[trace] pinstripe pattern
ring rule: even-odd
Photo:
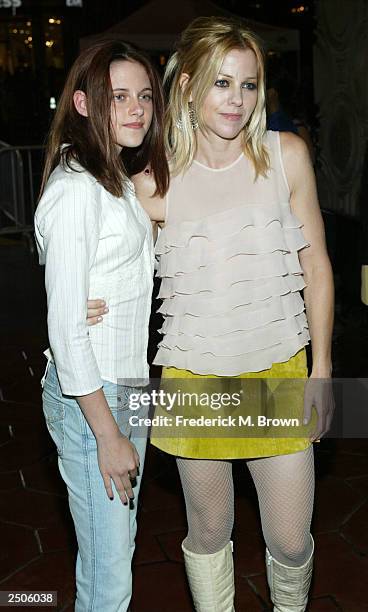
[[[51,357],[55,363],[63,393],[67,395],[83,395],[94,391],[102,386],[102,379],[116,383],[131,384],[148,377],[147,352],[148,332],[153,276],[153,251],[151,225],[148,217],[135,197],[133,184],[125,198],[116,198],[108,192],[88,173],[79,166],[77,172],[64,169],[59,165],[52,174],[37,208],[35,219],[35,230],[40,262],[45,265],[45,278],[48,306],[48,328]],[[86,325],[87,297],[105,299],[110,309],[101,323],[91,329]]]

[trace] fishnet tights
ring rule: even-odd
[[[257,491],[264,539],[271,554],[280,562],[290,566],[301,566],[311,553],[310,530],[314,498],[314,463],[313,446],[303,451],[291,454],[247,460],[247,465]],[[210,554],[221,550],[230,540],[234,519],[234,498],[231,461],[195,459],[186,459],[177,457],[177,463],[185,498],[188,526],[188,533],[185,543],[186,549],[199,554]]]

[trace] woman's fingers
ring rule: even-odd
[[[334,401],[332,385],[332,381],[329,379],[309,379],[306,386],[304,410],[304,417],[309,423],[314,405],[317,413],[317,423],[314,430],[310,435],[310,439],[312,442],[324,436],[330,429],[334,411]],[[305,419],[303,424],[306,424]]]
[[[106,302],[104,300],[100,299],[89,299],[87,302],[88,309],[100,309],[105,307],[106,306]]]
[[[123,475],[117,475],[111,476],[118,494],[122,503],[127,506],[129,499],[134,499],[134,495],[129,477],[125,474]],[[109,498],[112,499],[114,495],[111,495],[112,491],[111,484],[109,488],[105,483],[105,487],[107,491]]]
[[[109,309],[104,300],[100,299],[93,300],[87,300],[87,323],[90,327],[102,321],[103,315],[108,313]]]
[[[304,399],[304,405],[303,420],[303,424],[306,425],[310,422],[312,411],[312,400],[310,396],[306,392]]]
[[[110,476],[108,474],[104,474],[106,475],[103,475],[103,480],[106,491],[109,498],[110,499],[112,500],[114,496],[113,497],[113,493]]]
[[[131,479],[135,479],[137,475],[135,470],[130,470],[129,475],[125,474],[118,476],[119,475],[113,476],[107,475],[103,476],[104,485],[108,496],[110,500],[114,499],[113,488],[112,489],[111,478],[112,478],[117,492],[123,504],[127,504],[130,499],[134,499],[134,493],[132,488]]]
[[[137,476],[137,468],[134,468],[129,470],[129,474],[130,480],[135,480]]]
[[[87,325],[91,326],[95,325],[100,322],[102,321],[102,316],[95,316],[93,317],[88,317],[87,320]]]

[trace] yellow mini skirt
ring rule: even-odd
[[[303,425],[304,386],[307,375],[306,350],[302,349],[286,362],[273,364],[272,368],[258,372],[248,372],[232,377],[219,377],[215,375],[202,375],[171,367],[163,368],[160,390],[167,391],[179,390],[179,386],[197,393],[212,388],[210,383],[217,382],[216,391],[220,390],[228,396],[234,397],[240,393],[245,397],[240,406],[213,410],[207,407],[198,411],[198,406],[189,409],[172,405],[169,411],[166,406],[157,405],[155,411],[151,429],[151,443],[158,448],[172,455],[189,458],[222,459],[255,458],[293,453],[304,450],[311,445],[309,436],[316,426],[317,416],[314,408],[309,425]],[[190,427],[181,423],[199,423],[199,416],[211,419],[200,423],[210,423],[210,426]],[[294,424],[280,429],[278,422]],[[219,419],[226,423],[226,427],[218,424]],[[168,423],[174,422],[175,426],[168,427]],[[267,401],[260,402],[261,397]]]

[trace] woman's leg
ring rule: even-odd
[[[230,539],[233,526],[234,512],[234,503],[232,469],[231,463],[225,461],[176,458],[185,498],[188,526],[188,534],[182,545],[186,569],[196,611],[201,612],[233,612],[234,580],[232,550]]]
[[[227,461],[177,458],[177,464],[185,499],[188,527],[188,534],[184,542],[185,547],[190,551],[201,554],[212,554],[223,548],[230,540],[234,518],[234,500],[232,470],[232,464]]]
[[[291,454],[248,460],[247,464],[257,490],[263,533],[268,550],[266,556],[271,595],[276,610],[284,611],[304,611],[306,605],[312,569],[313,541],[310,534],[310,528],[314,499],[314,458],[312,445],[308,449]]]
[[[75,527],[78,543],[78,551],[76,571],[77,595],[75,608],[76,612],[125,612],[128,608],[131,595],[131,560],[134,549],[135,521],[137,506],[137,487],[134,488],[135,498],[132,506],[124,506],[116,492],[112,502],[107,496],[98,466],[96,441],[76,401],[62,396],[54,367],[50,367],[45,383],[43,397],[45,415],[50,432],[57,444],[59,456],[59,469],[68,489],[69,504]],[[123,434],[132,437],[128,421],[127,398],[129,391],[121,387],[118,394],[123,398],[118,407],[116,386],[109,384],[106,395],[113,414]],[[141,440],[140,449],[141,468],[137,483],[139,487],[143,466],[145,441]]]

